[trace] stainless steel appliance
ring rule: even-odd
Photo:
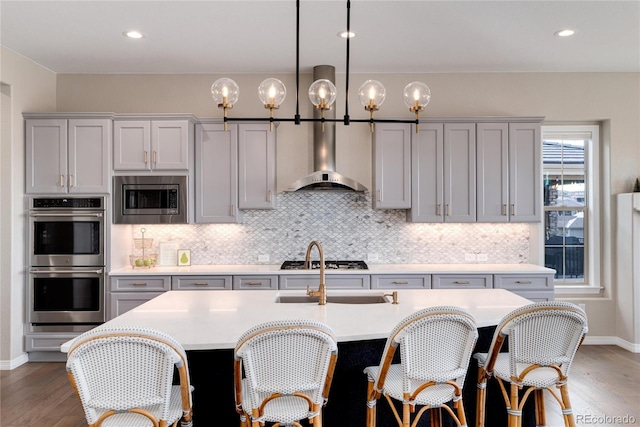
[[[105,217],[105,197],[30,197],[29,202],[29,236],[30,266],[105,266],[105,239],[106,232]]]
[[[363,261],[329,260],[325,260],[325,269],[350,270],[367,270],[368,268],[367,264]],[[305,269],[305,261],[287,260],[281,266],[281,270],[301,270]],[[320,261],[314,260],[311,263],[311,269],[320,269]]]
[[[114,223],[133,224],[184,224],[188,223],[187,206],[187,190],[188,180],[187,176],[114,176],[114,183],[113,213]]]
[[[29,308],[29,322],[33,325],[49,325],[52,330],[70,324],[98,324],[105,321],[105,291],[104,284],[105,280],[104,267],[31,267],[29,271],[29,288],[28,292]]]

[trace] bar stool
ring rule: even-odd
[[[550,392],[562,408],[565,426],[575,427],[567,386],[568,375],[574,357],[588,330],[586,314],[581,308],[572,303],[556,301],[534,303],[513,311],[503,318],[495,332],[488,353],[477,353],[473,356],[478,360],[478,377],[476,427],[483,427],[485,419],[486,385],[488,379],[494,378],[498,381],[507,409],[509,427],[519,427],[521,422],[522,409],[530,394],[534,393],[536,425],[546,426],[543,390]],[[501,347],[508,336],[508,352],[500,352]],[[560,395],[553,391],[552,385],[559,389]],[[523,387],[525,391],[520,397],[520,391]],[[505,383],[510,383],[509,391]]]
[[[190,427],[192,411],[191,389],[186,354],[181,345],[171,337],[153,329],[134,327],[122,327],[102,328],[98,327],[77,337],[72,344],[67,356],[66,368],[69,379],[81,402],[88,425],[92,427],[118,427],[123,426],[156,427],[175,426],[182,419],[182,427]],[[178,370],[180,385],[173,385],[174,367]]]
[[[316,427],[322,427],[322,406],[326,404],[337,358],[337,343],[332,330],[325,324],[311,320],[283,320],[270,322],[255,326],[243,334],[239,339],[234,351],[234,377],[236,410],[240,416],[241,426],[247,427],[249,422],[254,427],[262,425],[266,422],[277,423],[273,426],[286,425],[301,426],[299,421],[306,418]]]
[[[445,409],[459,426],[467,424],[462,401],[462,388],[473,348],[478,338],[478,334],[474,317],[462,308],[450,306],[442,306],[420,310],[402,320],[392,331],[386,343],[379,366],[368,367],[364,370],[368,378],[367,417],[366,426],[372,427],[376,426],[376,403],[383,394],[388,402],[399,426],[408,427],[411,421],[411,413],[415,412],[416,405],[422,406],[415,416],[412,425],[416,425],[425,411],[430,409],[431,425],[438,426],[441,422],[441,408]],[[397,347],[400,347],[400,364],[391,364]],[[400,416],[394,404],[394,400],[402,403],[402,416]],[[446,403],[453,402],[454,412]]]

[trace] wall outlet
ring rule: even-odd
[[[478,253],[480,254],[476,254],[476,260],[479,261],[488,261],[488,255],[483,253]]]
[[[258,255],[258,262],[268,262],[270,258],[268,254],[260,254],[262,255]]]
[[[375,262],[378,261],[378,253],[368,253],[367,256],[367,261],[371,262]]]
[[[470,253],[465,253],[465,261],[469,262],[476,261],[476,254]]]

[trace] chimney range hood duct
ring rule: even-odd
[[[325,122],[323,132],[321,122],[313,122],[313,140],[314,172],[292,183],[286,191],[312,191],[321,190],[366,192],[367,188],[355,180],[344,176],[335,171],[335,141],[336,137],[335,122]],[[335,67],[327,65],[314,66],[313,81],[320,79],[327,79],[335,84]],[[325,118],[335,119],[335,107],[325,112]],[[314,118],[322,118],[319,110],[314,108]]]

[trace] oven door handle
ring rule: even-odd
[[[103,218],[103,212],[97,213],[72,213],[74,214],[68,213],[39,213],[31,212],[30,215],[32,217],[94,217]]]
[[[46,270],[30,269],[29,273],[38,274],[44,273],[61,274],[77,274],[88,273],[101,274],[103,273],[103,269],[88,270],[54,270],[56,271],[50,270]]]

